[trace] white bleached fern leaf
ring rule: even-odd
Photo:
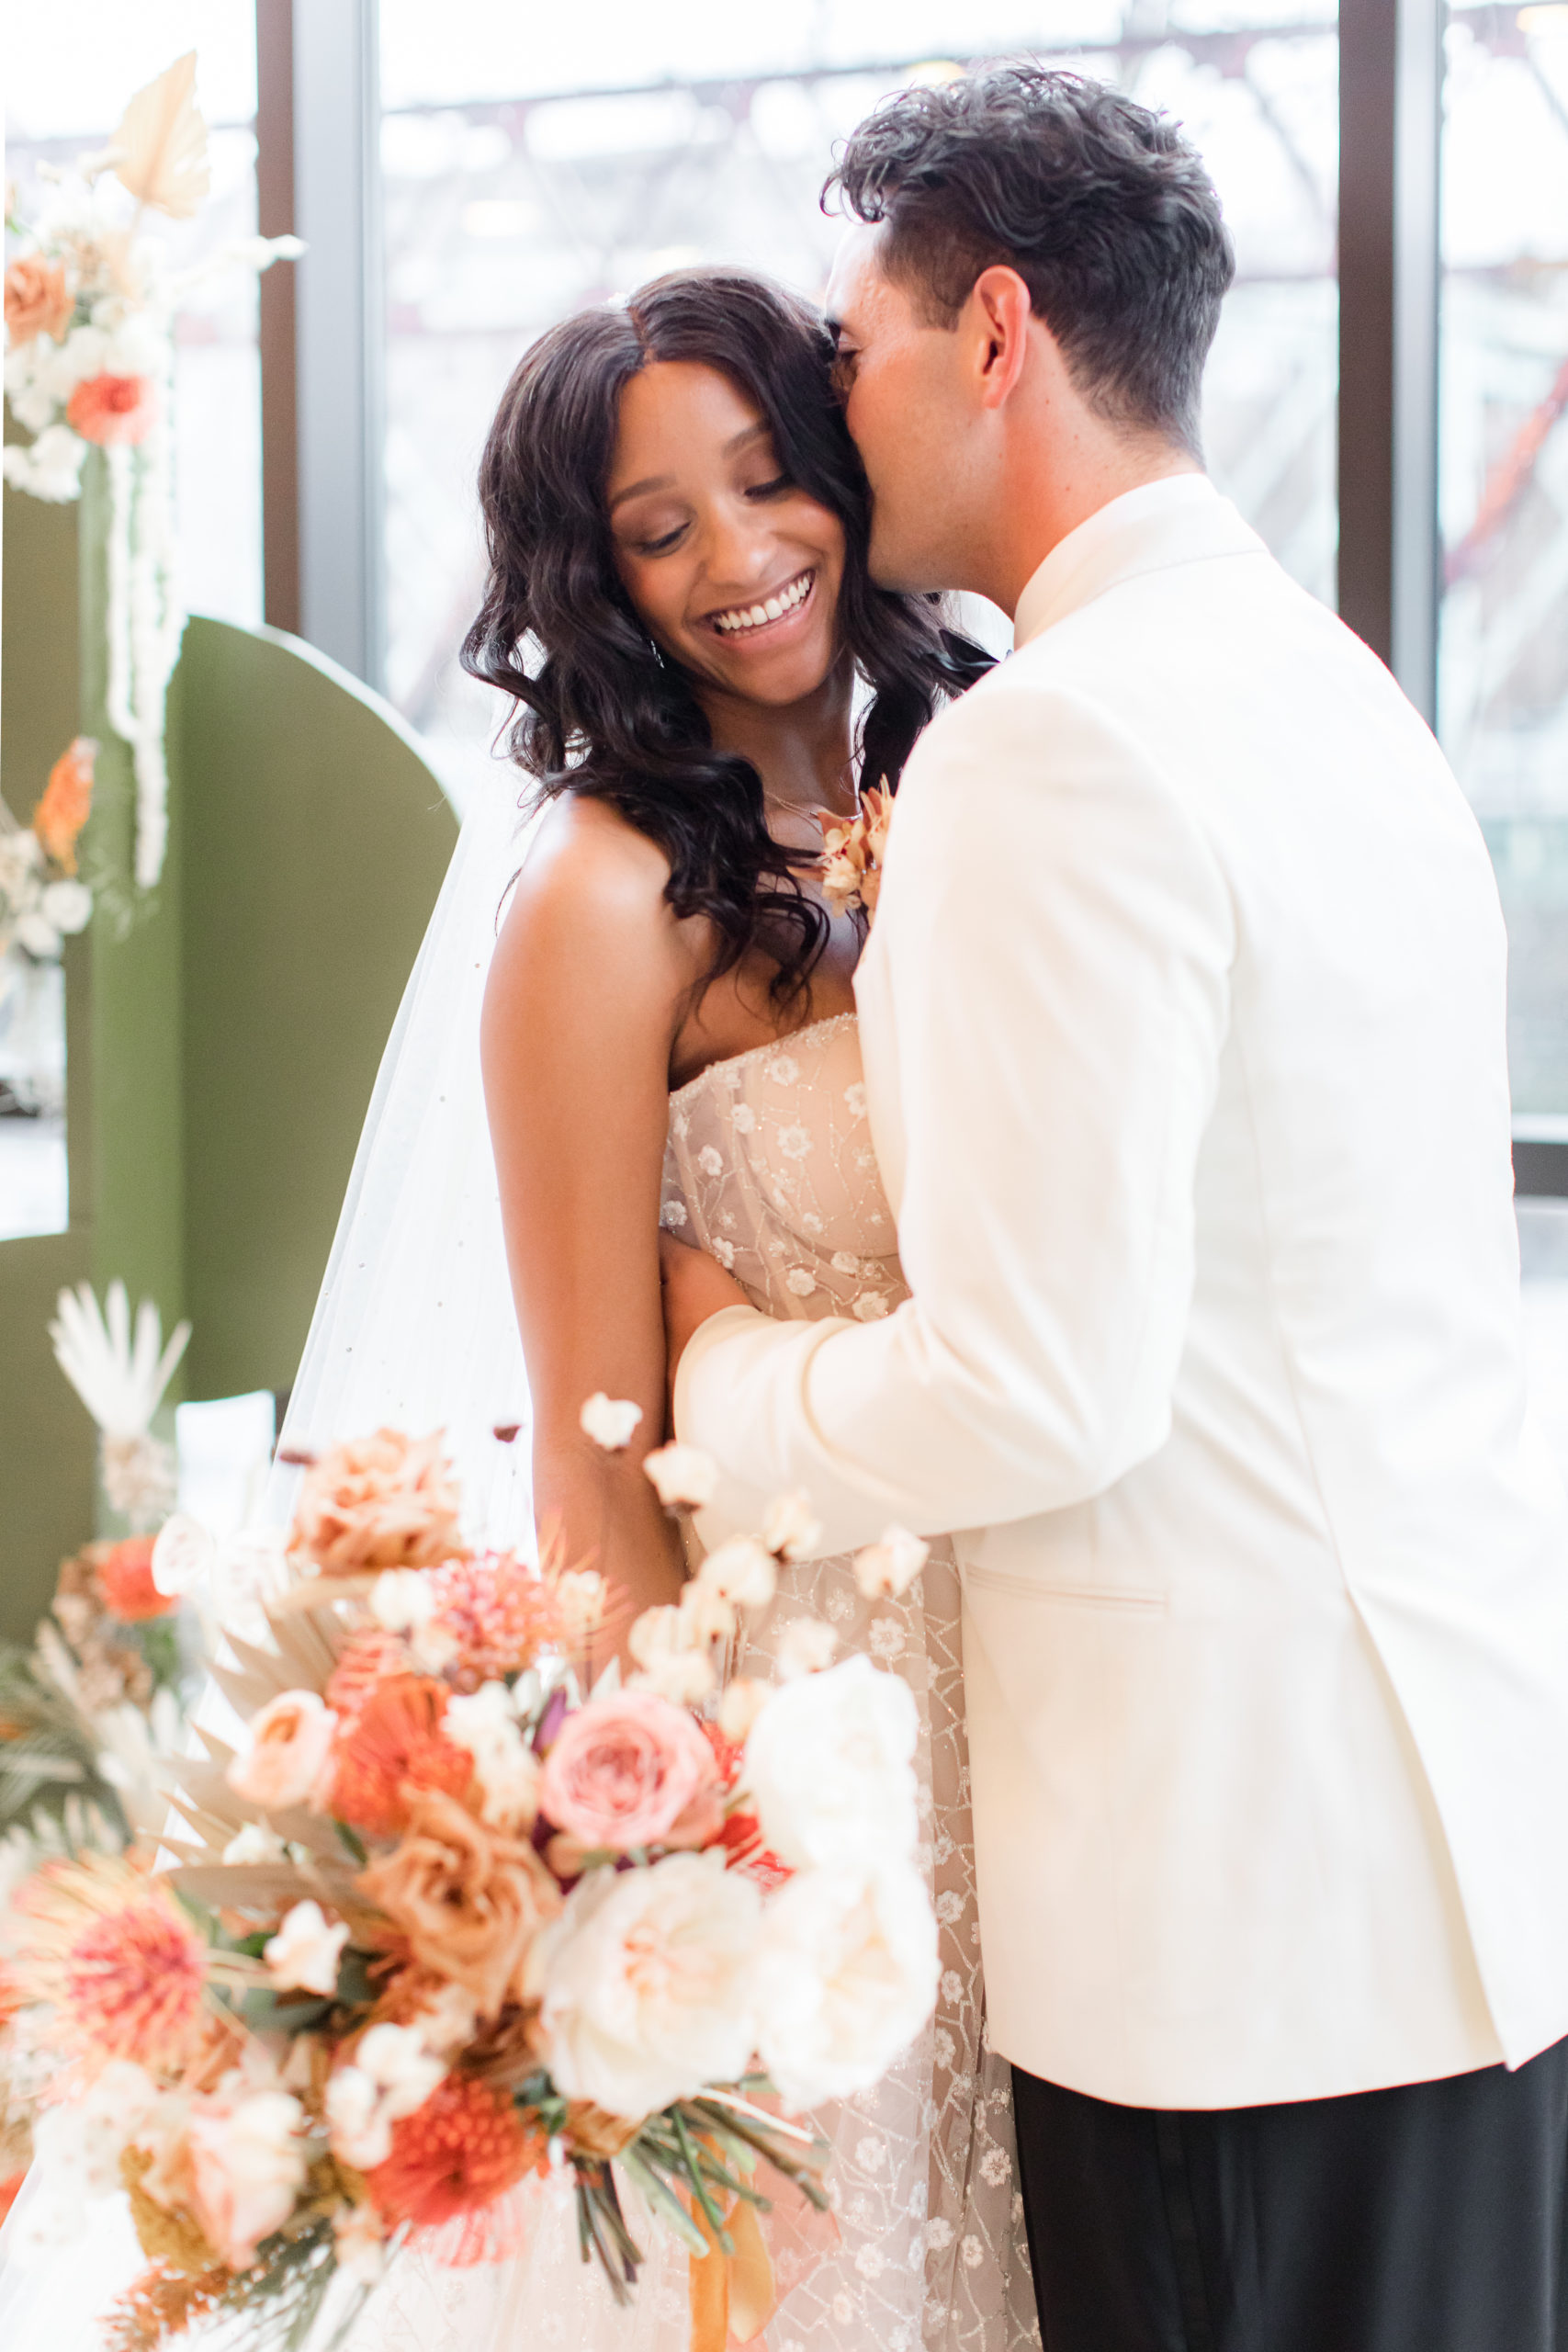
[[[118,1279],[110,1283],[103,1310],[87,1283],[58,1294],[57,1317],[49,1328],[58,1363],[102,1432],[108,1438],[130,1439],[144,1436],[188,1340],[191,1326],[182,1320],[164,1347],[160,1315],[153,1302],[144,1299],[137,1312],[133,1334],[125,1284]]]

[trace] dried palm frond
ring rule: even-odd
[[[207,127],[194,98],[197,54],[193,49],[132,96],[113,136],[106,159],[127,190],[143,205],[176,219],[191,218],[208,196],[210,184]]]
[[[126,1286],[118,1279],[109,1284],[103,1310],[88,1283],[60,1292],[50,1332],[58,1363],[107,1438],[123,1440],[144,1436],[188,1340],[191,1326],[180,1322],[164,1348],[160,1315],[152,1300],[143,1300],[137,1312],[133,1336]]]

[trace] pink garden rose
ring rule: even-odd
[[[698,1846],[717,1836],[722,1826],[719,1769],[708,1741],[693,1717],[651,1690],[626,1689],[594,1698],[567,1718],[547,1757],[539,1792],[540,1811],[584,1849],[619,1851],[655,1845]]]

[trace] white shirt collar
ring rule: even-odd
[[[1014,646],[1020,648],[1121,580],[1137,573],[1213,555],[1265,552],[1262,542],[1203,473],[1185,472],[1146,482],[1110,501],[1058,542],[1027,582],[1015,610]]]

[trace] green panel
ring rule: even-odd
[[[179,775],[185,853],[186,1306],[193,1320],[187,1393],[211,1396],[292,1384],[381,1052],[456,840],[457,823],[437,780],[391,708],[310,648],[283,634],[197,618],[187,628],[171,729],[171,756]]]
[[[46,1331],[58,1291],[90,1272],[90,1074],[88,1057],[90,952],[85,940],[67,945],[68,1113],[73,1227],[67,1235],[0,1241],[0,1635],[26,1636],[51,1596],[58,1561],[90,1537],[94,1529],[94,1435],[92,1425],[53,1361]],[[15,814],[28,818],[52,763],[80,727],[76,506],[48,504],[7,489],[4,492],[5,569],[3,621],[0,625],[0,695],[5,715],[0,786]]]

